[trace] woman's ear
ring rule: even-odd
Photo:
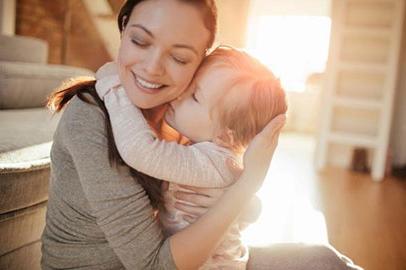
[[[122,24],[121,27],[122,31],[121,29],[120,38],[124,37],[123,36],[123,34],[127,24],[128,24],[128,18],[129,20],[128,16],[123,16],[121,23]]]

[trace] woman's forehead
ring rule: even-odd
[[[202,15],[197,7],[187,2],[175,0],[146,0],[137,5],[132,12],[128,23],[130,26],[135,24],[139,25],[148,30],[151,35],[156,39],[171,45],[179,44],[192,46],[197,49],[195,50],[204,51],[208,40],[210,36],[209,30],[205,26]]]

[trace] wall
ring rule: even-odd
[[[0,32],[1,34],[10,35],[14,35],[15,31],[15,9],[16,1],[14,0],[0,0]]]
[[[218,33],[216,41],[216,44],[225,44],[233,46],[239,48],[243,48],[245,45],[245,40],[250,4],[250,0],[217,0],[218,14],[219,21],[218,24]]]
[[[16,34],[20,35],[36,37],[47,41],[49,45],[49,63],[58,64],[63,64],[88,68],[94,71],[105,62],[111,59],[105,48],[81,0],[17,0],[16,25]],[[71,7],[71,26],[69,27],[69,14],[67,11],[70,3]]]
[[[395,103],[394,116],[392,126],[391,146],[393,162],[396,165],[406,165],[406,145],[405,141],[406,135],[406,18],[404,22],[403,33],[403,38],[400,61],[400,69],[398,77],[398,83],[396,96]],[[406,9],[405,12],[406,15]]]

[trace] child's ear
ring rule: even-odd
[[[234,133],[231,129],[227,128],[222,128],[224,129],[221,129],[215,137],[214,136],[213,142],[218,145],[227,148],[232,148],[235,146],[235,142]]]

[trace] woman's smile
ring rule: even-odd
[[[159,92],[163,89],[167,87],[168,85],[158,83],[149,81],[142,78],[133,72],[131,70],[132,76],[133,74],[135,84],[138,88],[140,90],[145,93],[150,94],[154,94]]]

